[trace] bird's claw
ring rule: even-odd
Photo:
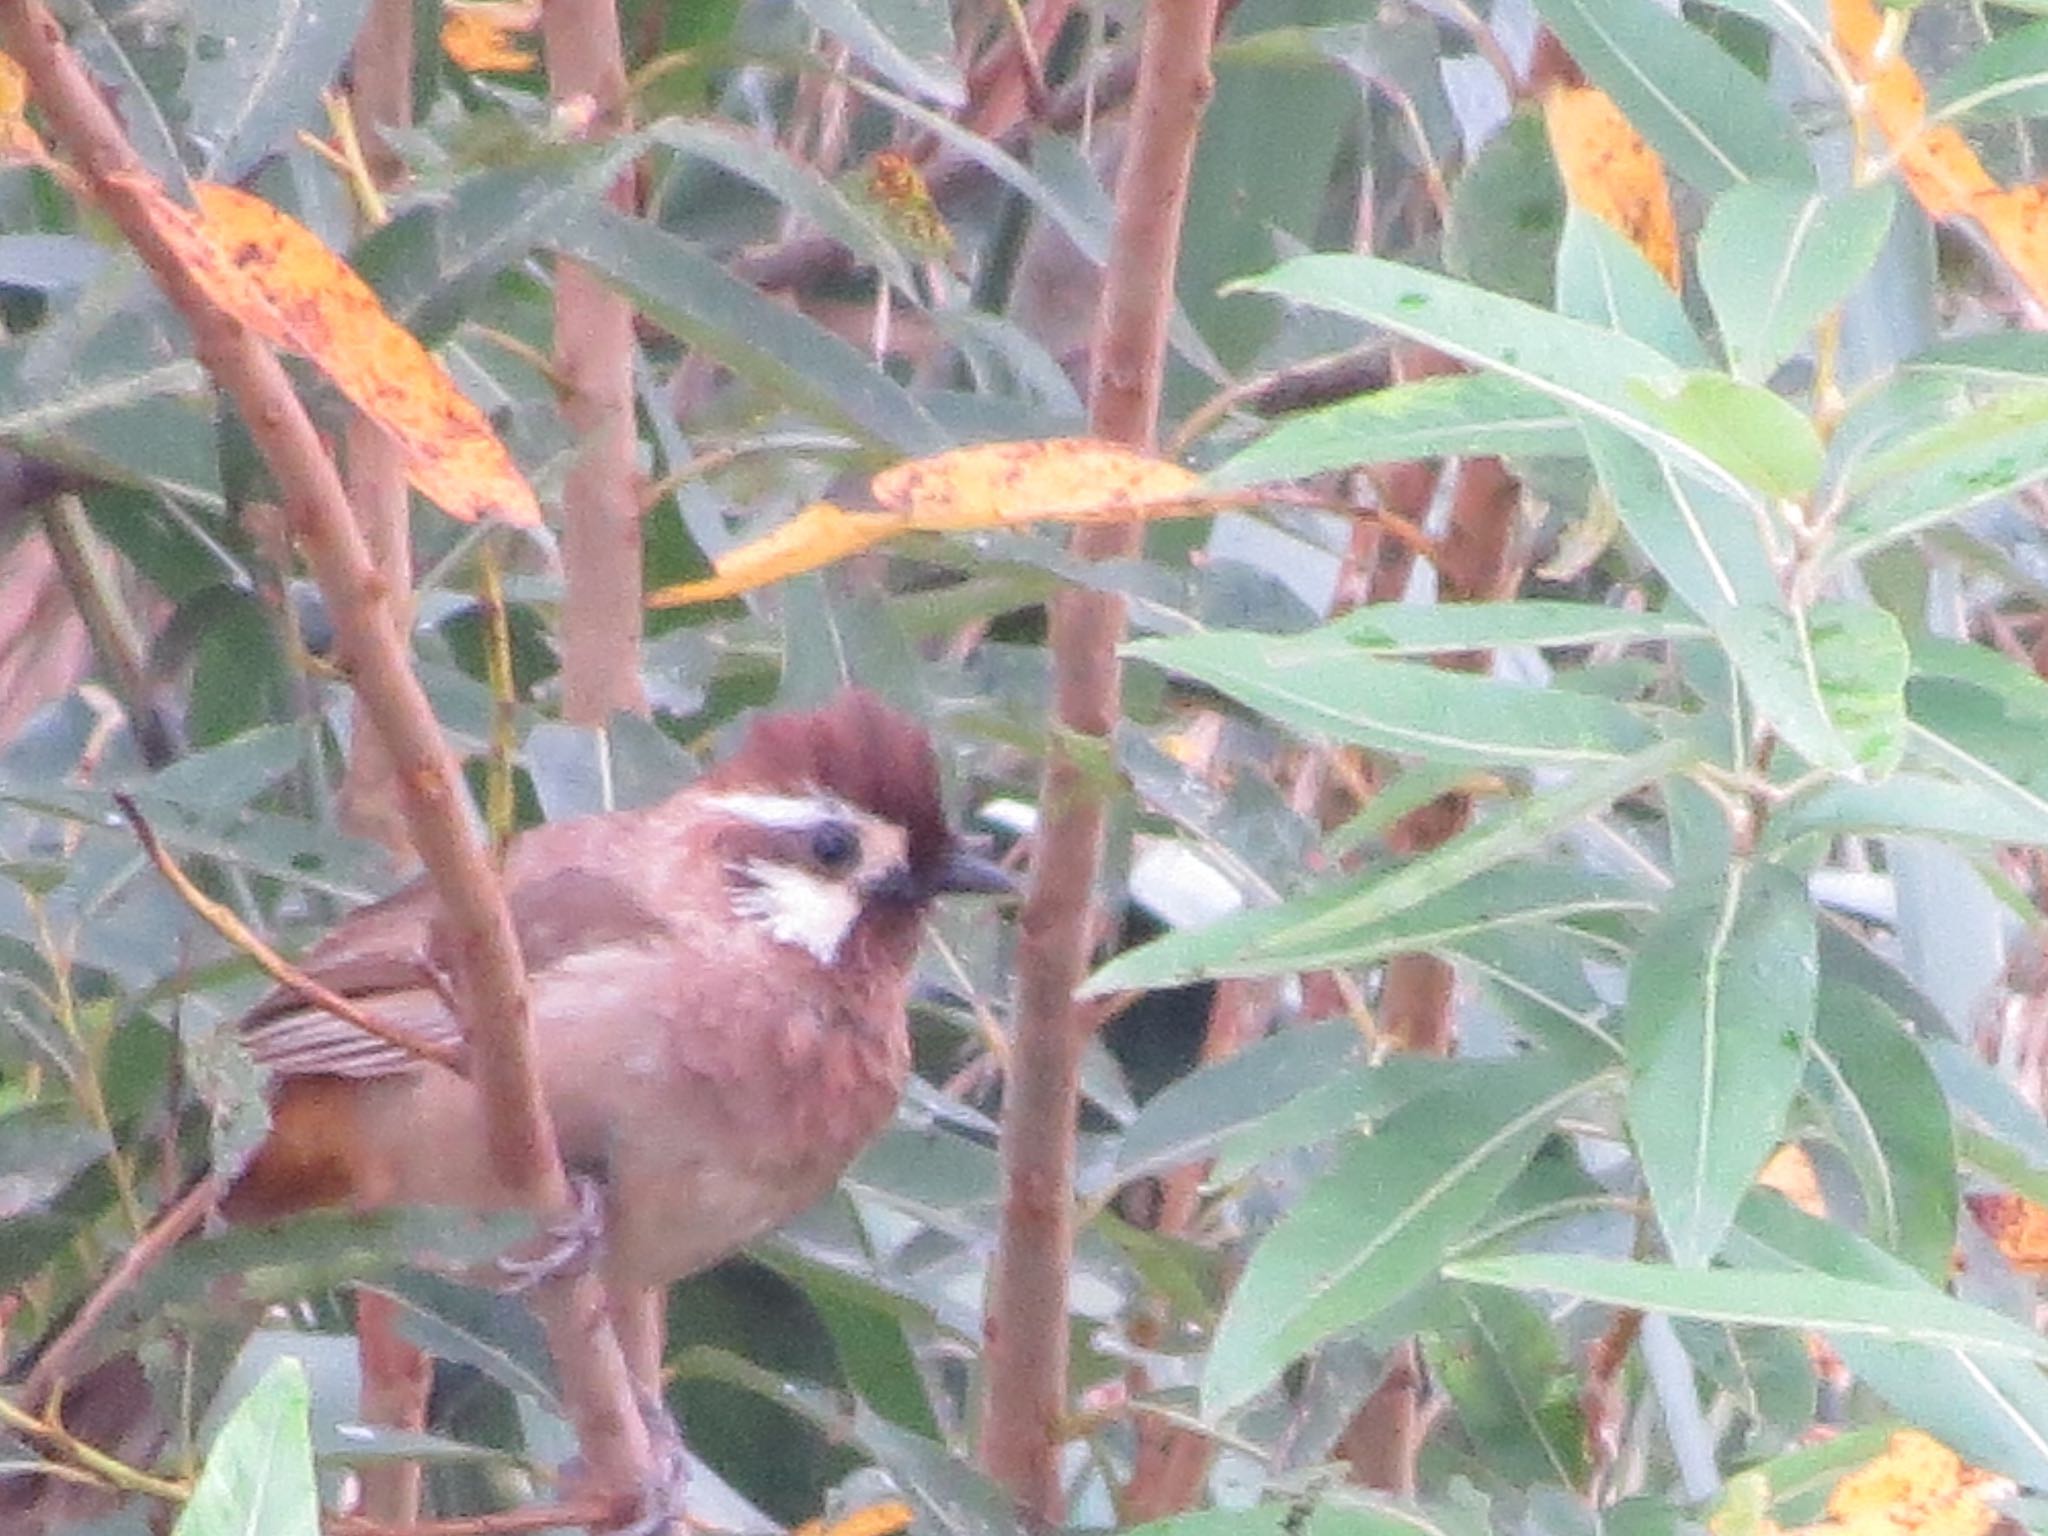
[[[680,1426],[659,1393],[642,1389],[635,1396],[648,1437],[650,1470],[631,1524],[615,1528],[610,1536],[673,1536],[674,1532],[695,1530],[687,1516],[686,1499],[689,1482],[689,1461]]]
[[[522,1294],[545,1281],[586,1268],[602,1246],[604,1235],[604,1189],[598,1180],[582,1173],[569,1178],[573,1206],[566,1215],[542,1228],[546,1246],[532,1256],[501,1255],[494,1264],[502,1279],[499,1288],[511,1294]]]

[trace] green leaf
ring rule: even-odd
[[[1568,212],[1557,256],[1557,308],[1560,314],[1644,341],[1685,369],[1705,369],[1711,362],[1678,294],[1625,236],[1597,217],[1574,208]]]
[[[1896,619],[1884,609],[1868,603],[1825,602],[1809,610],[1808,622],[1822,699],[1839,736],[1858,765],[1878,778],[1892,772],[1905,753],[1907,721],[1905,686],[1911,662],[1907,643]]]
[[[805,316],[776,303],[734,277],[701,250],[652,225],[603,206],[547,238],[560,252],[584,263],[634,298],[653,321],[702,349],[779,400],[813,411],[905,456],[929,455],[949,446],[943,431],[918,402],[853,348]]]
[[[1354,649],[1332,650],[1318,633],[1295,637],[1215,631],[1130,644],[1125,654],[1197,679],[1311,737],[1350,743],[1438,762],[1529,767],[1612,761],[1642,748],[1651,738],[1649,726],[1625,707],[1593,696],[1537,689],[1462,672],[1363,655]]]
[[[1780,1138],[1802,1072],[1805,1043],[1813,1028],[1817,979],[1815,923],[1804,881],[1788,870],[1737,862],[1717,885],[1679,890],[1637,951],[1630,973],[1625,1026],[1631,1074],[1627,1120],[1671,1256],[1680,1266],[1701,1267],[1715,1254],[1756,1174]]]
[[[1945,121],[1994,121],[2037,116],[2048,110],[2048,20],[2040,20],[2012,29],[1978,46],[1931,89],[1928,103],[1930,124]]]
[[[1830,563],[1840,566],[1910,535],[1930,529],[1986,501],[2001,497],[2048,474],[2048,389],[2018,390],[1982,403],[1962,417],[1934,424],[1894,448],[1865,460],[1852,482],[1850,505],[1829,550]]]
[[[1362,1061],[1365,1042],[1350,1020],[1333,1020],[1274,1034],[1229,1057],[1202,1066],[1171,1083],[1148,1101],[1126,1130],[1117,1151],[1118,1176],[1125,1180],[1207,1158],[1229,1134],[1283,1107],[1301,1093]]]
[[[1759,524],[1771,514],[1751,497],[1725,494],[1601,424],[1588,422],[1584,428],[1593,461],[1628,533],[1685,604],[1704,618],[1727,652],[1757,708],[1795,750],[1817,766],[1848,770],[1855,762],[1828,712],[1811,638],[1804,621],[1786,602]]]
[[[1698,243],[1699,279],[1712,303],[1732,370],[1737,378],[1760,384],[1800,348],[1812,327],[1842,302],[1869,271],[1890,231],[1897,195],[1888,181],[1850,192],[1820,195],[1800,186],[1760,182],[1731,188],[1716,199]]]
[[[2036,826],[2048,821],[2048,766],[2042,760],[2038,745],[2048,727],[2048,684],[2016,664],[1983,648],[1924,642],[1914,648],[1915,671],[1907,683],[1908,747],[1914,762],[1937,770],[1997,802],[2013,826]]]
[[[1773,851],[1791,846],[1801,838],[1882,835],[1922,836],[1959,844],[2048,846],[2048,804],[2027,795],[2002,792],[1982,784],[1961,783],[1911,771],[1895,773],[1876,785],[1830,780],[1797,797],[1770,817],[1765,848]]]
[[[1660,393],[1645,386],[1641,394],[1648,414],[1743,482],[1775,497],[1790,498],[1806,495],[1819,481],[1825,451],[1809,419],[1789,402],[1767,390],[1715,373],[1689,374],[1675,393]]]
[[[1607,93],[1673,172],[1709,196],[1737,183],[1772,179],[1809,184],[1814,176],[1798,128],[1762,83],[1698,30],[1672,13],[1631,0],[1540,0],[1537,9],[1590,80]]]
[[[1210,483],[1228,488],[1303,477],[1335,469],[1418,458],[1478,454],[1570,457],[1583,452],[1576,421],[1545,397],[1499,378],[1484,374],[1445,376],[1396,385],[1290,418],[1210,473]]]
[[[1455,1297],[1464,1319],[1445,1333],[1425,1336],[1424,1345],[1431,1370],[1453,1399],[1460,1427],[1483,1452],[1488,1470],[1521,1486],[1552,1484],[1581,1487],[1587,1474],[1586,1429],[1571,1387],[1572,1376],[1546,1317],[1519,1297],[1488,1289],[1459,1287]]]
[[[1211,1421],[1227,1415],[1269,1384],[1294,1358],[1330,1335],[1365,1322],[1428,1277],[1450,1245],[1470,1230],[1528,1161],[1561,1112],[1589,1087],[1589,1079],[1545,1057],[1530,1057],[1464,1076],[1445,1090],[1416,1099],[1390,1115],[1374,1137],[1355,1140],[1255,1249],[1218,1328],[1201,1385],[1203,1412]]]
[[[1838,981],[1824,980],[1819,990],[1816,1032],[1811,1045],[1806,1095],[1831,1128],[1862,1188],[1869,1236],[1938,1284],[1946,1281],[1954,1245],[1958,1203],[1954,1131],[1941,1085],[1901,1019],[1870,995]]]
[[[309,1423],[310,1394],[304,1366],[292,1357],[278,1359],[234,1410],[215,1439],[194,1489],[174,1528],[174,1536],[320,1536],[320,1516]]]
[[[1233,287],[1272,294],[1353,317],[1421,342],[1553,399],[1593,422],[1614,428],[1740,496],[1742,484],[1713,459],[1657,422],[1644,410],[1641,385],[1665,394],[1678,391],[1687,376],[1677,363],[1644,342],[1420,269],[1371,257],[1351,255],[1301,256]]]
[[[1851,1371],[1913,1422],[1956,1449],[1970,1462],[1994,1468],[2033,1486],[2048,1478],[2048,1379],[2034,1362],[1944,1339],[1900,1341],[1883,1336],[1861,1336],[1836,1330],[1830,1339]],[[1794,1281],[1816,1284],[1861,1284],[1890,1291],[1905,1315],[1957,1306],[1933,1284],[1902,1262],[1837,1224],[1810,1218],[1775,1196],[1759,1194],[1744,1208],[1741,1228],[1732,1244],[1749,1260],[1795,1267]],[[1973,1308],[1979,1317],[1996,1316]]]
[[[1703,626],[1664,614],[1541,599],[1524,599],[1478,603],[1374,603],[1355,609],[1314,632],[1359,649],[1382,654],[1420,654],[1526,646],[1540,648],[1614,645],[1619,642],[1697,639],[1707,634]]]
[[[1996,1313],[1933,1292],[1812,1273],[1792,1274],[1767,1269],[1695,1269],[1620,1261],[1576,1254],[1533,1254],[1459,1261],[1443,1266],[1444,1277],[1466,1283],[1553,1294],[1730,1324],[1819,1331],[1835,1340],[1866,1339],[1945,1350],[1966,1350],[1995,1358],[2048,1362],[2048,1340]]]
[[[817,26],[843,40],[854,54],[874,67],[882,76],[911,91],[953,108],[965,103],[965,86],[957,67],[950,9],[944,0],[796,0]]]
[[[200,0],[188,14],[193,36],[193,58],[182,97],[192,108],[185,132],[203,150],[202,178],[216,182],[237,183],[265,157],[287,146],[293,130],[313,124],[319,116],[320,93],[335,81],[369,10],[368,0],[289,0],[252,9],[238,0]]]

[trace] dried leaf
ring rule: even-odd
[[[861,198],[875,208],[896,238],[909,250],[923,258],[947,263],[955,253],[954,237],[939,210],[916,163],[907,155],[897,151],[882,151],[869,160],[860,188]]]
[[[722,599],[832,563],[903,532],[967,531],[1045,521],[1083,522],[1198,515],[1212,510],[1198,476],[1180,467],[1109,443],[1080,438],[980,445],[907,462],[875,476],[870,488],[882,511],[856,512],[827,503],[813,504],[770,533],[720,558],[713,578],[662,589],[648,596],[651,607],[672,607]]]
[[[0,162],[11,161],[43,162],[46,158],[45,146],[25,118],[29,95],[26,75],[17,62],[0,51]]]
[[[2010,1495],[2012,1483],[1967,1466],[1953,1451],[1917,1429],[1894,1433],[1881,1456],[1843,1477],[1828,1498],[1829,1521],[1797,1529],[1804,1536],[1986,1536],[1999,1522],[1986,1500]]]
[[[2048,1274],[2048,1208],[2013,1193],[1972,1193],[1964,1200],[1973,1217],[2014,1269],[2033,1274]]]
[[[538,53],[514,40],[515,34],[532,31],[540,21],[537,6],[520,0],[509,3],[479,3],[449,7],[441,32],[442,50],[451,63],[470,73],[523,73],[538,66]]]
[[[1558,172],[1572,203],[1606,223],[1630,241],[1673,288],[1679,287],[1680,269],[1676,225],[1663,164],[1610,98],[1591,86],[1555,86],[1544,97],[1545,122]]]
[[[401,447],[409,482],[445,511],[464,522],[490,516],[523,526],[539,523],[539,510],[532,491],[484,416],[419,342],[385,314],[374,292],[309,230],[261,200],[229,186],[195,183],[199,217],[168,198],[155,183],[129,183],[141,195],[160,236],[176,250],[194,279],[213,301],[271,343],[312,360],[350,401],[387,430]]]

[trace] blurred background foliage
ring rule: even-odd
[[[736,601],[652,612],[637,667],[649,710],[594,725],[562,718],[556,535],[460,525],[413,503],[417,669],[481,796],[506,771],[520,824],[648,801],[687,781],[756,706],[811,703],[858,679],[929,719],[970,823],[1027,857],[1050,674],[1042,604],[1066,580],[1124,594],[1135,636],[1111,762],[1116,795],[1082,1123],[1067,1478],[1073,1523],[1430,1531],[1759,1530],[1817,1520],[1831,1480],[1910,1422],[2026,1488],[2048,1485],[2048,1349],[2035,1329],[2048,1151],[2041,855],[2048,842],[2048,581],[2036,480],[2048,467],[2048,374],[2026,213],[1935,207],[1883,116],[1877,64],[1904,55],[2000,188],[2033,181],[2048,38],[2031,7],[1930,2],[1871,49],[1816,1],[1243,0],[1226,8],[1184,226],[1161,443],[1222,487],[1295,480],[1354,513],[1279,505],[1155,527],[1141,559],[1083,569],[1052,530],[921,536]],[[389,221],[375,226],[332,157],[366,0],[258,8],[232,0],[71,0],[61,17],[156,173],[240,183],[318,231],[443,359],[553,508],[577,450],[548,367],[557,259],[572,256],[630,302],[646,589],[685,580],[818,497],[857,502],[867,472],[953,445],[1077,433],[1138,37],[1137,0],[620,0],[635,128],[593,142],[516,27],[452,58],[477,13],[417,0],[411,125],[383,132]],[[18,159],[0,169],[0,1285],[10,1358],[66,1314],[198,1163],[245,1154],[263,1124],[259,1086],[225,1028],[265,985],[157,881],[109,803],[124,788],[204,886],[289,950],[403,877],[343,793],[352,722],[320,598],[292,559],[263,470],[141,269],[47,170]],[[985,915],[941,920],[920,972],[916,1080],[900,1120],[822,1209],[670,1298],[671,1397],[723,1493],[707,1518],[765,1530],[900,1491],[926,1529],[999,1536],[1017,1522],[973,1465],[983,1280],[993,1238],[1013,936]],[[544,1353],[520,1310],[429,1273],[502,1235],[405,1214],[205,1238],[178,1251],[117,1318],[169,1400],[211,1427],[280,1352],[303,1359],[323,1477],[397,1453],[425,1458],[436,1512],[503,1508],[567,1451]],[[1607,94],[1672,180],[1673,251],[1595,218],[1600,175],[1560,168],[1544,107],[1586,80]],[[440,1363],[428,1438],[353,1426],[352,1280],[387,1291]],[[210,1289],[225,1274],[276,1306],[249,1348]],[[340,398],[305,369],[301,392],[340,441]],[[264,1412],[298,1411],[289,1372],[259,1388]],[[98,1530],[142,1530],[145,1500]]]

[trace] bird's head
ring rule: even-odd
[[[863,689],[846,689],[821,710],[767,715],[754,722],[740,748],[692,790],[700,808],[719,822],[715,835],[737,916],[761,923],[775,940],[799,948],[824,965],[840,964],[859,930],[900,964],[914,951],[923,915],[934,898],[951,893],[1005,893],[1014,888],[1006,873],[962,847],[944,814],[936,754],[922,725]]]

